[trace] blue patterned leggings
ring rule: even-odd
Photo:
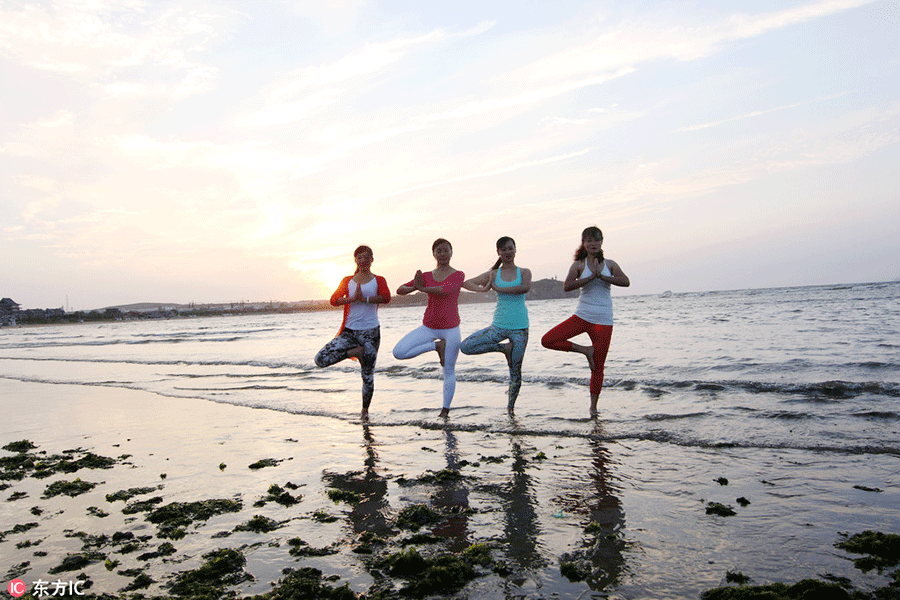
[[[336,337],[325,345],[315,357],[315,364],[320,367],[326,367],[337,363],[348,358],[348,351],[360,346],[364,349],[362,355],[358,358],[361,366],[362,386],[362,405],[364,409],[368,409],[374,393],[374,371],[377,354],[380,344],[380,326],[366,330],[357,330],[345,329]]]
[[[511,351],[509,363],[510,379],[508,393],[508,407],[513,408],[520,390],[522,379],[522,364],[528,340],[529,329],[502,329],[492,325],[468,336],[460,345],[460,351],[467,355],[481,354],[491,352],[502,352],[500,343],[508,339],[511,345]]]

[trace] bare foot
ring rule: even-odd
[[[593,417],[597,415],[597,407],[599,396],[592,394],[590,402],[590,413]]]
[[[586,357],[591,371],[595,371],[595,365],[593,353],[593,347],[589,346],[582,346],[582,352]]]
[[[364,408],[361,412],[361,417],[360,417],[362,421],[368,421],[369,419],[369,414],[368,409]]]
[[[511,355],[512,349],[512,343],[499,344],[502,353],[503,353],[506,359],[508,366],[512,367],[511,361],[512,361]]]
[[[447,408],[442,408],[439,414],[439,418],[448,418],[449,416],[449,409]]]
[[[445,363],[445,354],[446,340],[440,339],[435,342],[435,349],[439,357],[439,361],[441,366],[443,367]]]

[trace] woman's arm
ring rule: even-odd
[[[491,288],[490,282],[492,281],[492,275],[495,271],[488,271],[463,282],[462,288],[474,292],[488,292]]]
[[[391,295],[385,278],[381,276],[376,276],[377,290],[377,294],[368,298],[367,302],[373,304],[385,304],[390,303]]]
[[[416,274],[413,280],[404,285],[401,285],[396,292],[401,295],[405,295],[417,291],[429,294],[439,294],[443,292],[443,286],[437,286],[425,287],[424,278],[421,270],[417,270]]]
[[[414,279],[398,287],[397,294],[404,295],[417,291],[415,284],[417,279],[421,274],[421,270],[417,270],[416,274],[414,277]]]
[[[600,276],[601,280],[613,285],[624,287],[630,286],[630,280],[624,273],[616,262],[607,259],[606,262],[611,274],[610,276]]]
[[[340,284],[333,294],[330,299],[330,304],[336,307],[351,303],[351,299],[347,298],[348,292],[348,285],[352,275],[347,277],[343,278]]]
[[[584,265],[583,261],[575,261],[570,268],[564,283],[564,291],[568,292],[582,287],[591,281],[596,278],[596,272],[592,272],[590,276],[583,278],[579,278],[579,274],[583,271]]]

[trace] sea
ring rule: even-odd
[[[491,541],[512,566],[515,582],[470,588],[471,597],[696,598],[703,589],[726,583],[726,572],[741,572],[755,582],[790,581],[829,574],[848,577],[863,587],[880,584],[875,573],[862,575],[834,544],[845,536],[868,529],[900,534],[900,282],[647,295],[614,296],[615,323],[598,414],[589,414],[588,369],[584,356],[541,348],[541,335],[574,312],[575,299],[529,301],[530,338],[523,365],[523,384],[513,415],[506,412],[507,367],[502,354],[458,357],[456,393],[448,420],[439,419],[442,373],[435,353],[404,361],[393,359],[391,347],[421,322],[423,307],[385,307],[379,312],[382,336],[368,430],[388,443],[418,450],[426,440],[437,440],[443,468],[501,463],[472,477],[466,500],[482,515],[469,524],[468,541]],[[0,381],[139,390],[185,403],[215,402],[353,426],[361,421],[359,366],[350,360],[322,370],[312,362],[317,351],[337,333],[342,313],[328,311],[0,328]],[[461,305],[462,337],[490,324],[493,303]],[[734,509],[733,517],[706,514],[711,501]],[[591,522],[600,523],[601,537],[585,531]],[[384,465],[383,469],[401,474],[404,465]],[[567,576],[559,574],[562,564],[574,565]]]

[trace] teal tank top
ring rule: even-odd
[[[496,328],[507,329],[527,329],[529,325],[528,314],[525,302],[525,294],[507,294],[498,292],[493,324]],[[511,282],[503,281],[501,277],[501,268],[497,269],[494,281],[495,287],[499,288],[519,286],[522,282],[521,269],[517,266],[516,279]]]

